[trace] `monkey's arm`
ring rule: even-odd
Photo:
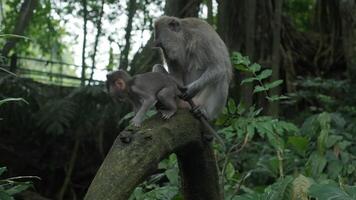
[[[156,98],[153,96],[144,91],[143,91],[139,88],[135,86],[132,86],[131,90],[139,97],[142,99],[142,103],[135,116],[131,121],[134,126],[140,126],[143,120],[145,114],[149,109],[151,107],[156,103]]]
[[[200,78],[193,82],[188,85],[184,94],[183,93],[183,98],[187,100],[192,98],[193,97],[200,91],[205,87],[210,84],[216,84],[220,81],[224,79],[224,77],[227,78],[226,72],[221,67],[217,66],[208,66],[206,71],[200,76]]]

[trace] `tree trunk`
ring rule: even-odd
[[[273,43],[274,41],[276,48],[280,46],[280,41],[277,45],[278,40],[273,38],[281,38],[277,35],[273,36],[273,32],[275,32],[273,24],[280,24],[280,22],[274,22],[279,19],[275,17],[272,5],[276,5],[277,1],[271,0],[262,1],[250,0],[220,0],[218,6],[218,32],[227,45],[230,52],[237,51],[249,57],[252,63],[256,62],[262,65],[263,68],[267,68],[272,67],[272,60],[277,63],[278,57],[274,58],[272,50],[274,48]],[[234,89],[232,95],[238,97],[247,107],[253,104],[259,103],[259,106],[265,106],[266,102],[265,95],[260,95],[253,98],[253,84],[245,84],[237,89]],[[237,75],[236,84],[234,84],[239,86],[241,81],[251,75],[240,72]]]
[[[125,31],[125,45],[122,51],[121,50],[120,60],[120,64],[119,68],[123,70],[126,70],[128,66],[129,60],[128,62],[128,58],[130,50],[131,43],[130,38],[131,40],[131,35],[133,23],[133,19],[137,9],[137,4],[136,0],[128,0],[127,5],[127,18],[128,16],[127,25]]]
[[[14,30],[13,30],[12,34],[17,35],[24,35],[24,33],[27,28],[28,27],[33,14],[33,12],[36,7],[38,3],[38,0],[25,0],[22,4],[20,9],[19,16],[16,22]],[[9,52],[14,48],[19,38],[15,37],[11,37],[9,38],[8,38],[2,50],[2,56],[8,56]]]
[[[162,63],[159,53],[156,51],[152,50],[153,37],[151,37],[145,46],[140,52],[136,53],[130,65],[132,67],[130,72],[134,74],[137,73],[141,73],[151,71],[151,67],[155,64]],[[182,18],[187,17],[197,17],[198,15],[199,7],[202,1],[203,0],[167,0],[164,11],[165,15],[178,17]]]
[[[212,1],[214,0],[206,0],[207,8],[207,20],[210,25],[214,25],[213,10],[213,3]]]
[[[87,6],[87,0],[82,0],[83,12],[83,19],[84,23],[83,30],[83,38],[82,55],[82,64],[81,81],[81,85],[82,87],[85,86],[85,80],[86,74],[85,76],[86,68],[85,60],[86,50],[85,52],[86,46],[87,28],[87,13],[88,15]]]
[[[89,85],[93,79],[94,72],[95,68],[95,62],[97,50],[97,48],[101,34],[102,30],[102,19],[104,12],[104,8],[105,0],[102,0],[101,3],[101,8],[100,8],[98,20],[96,25],[97,32],[95,38],[94,46],[94,50],[92,56],[91,55],[92,61],[91,72],[89,82]]]
[[[256,15],[256,0],[248,0],[245,5],[246,13],[245,33],[246,49],[246,54],[253,62],[255,59],[255,43]],[[243,103],[246,107],[250,107],[253,103],[253,84],[251,83],[246,83],[248,84],[241,85],[240,90],[243,94],[241,98]],[[242,73],[242,79],[245,79],[251,77],[251,74]]]
[[[272,52],[272,65],[271,67],[273,72],[270,80],[272,82],[280,79],[280,60],[281,32],[281,20],[282,10],[283,0],[274,0],[274,15],[272,23],[273,31]],[[279,112],[279,102],[277,101],[273,101],[275,102],[270,102],[268,114],[274,116],[278,116]],[[275,95],[279,96],[280,94],[280,90],[279,86],[278,86],[270,90],[270,96],[274,96]]]
[[[344,1],[340,2],[340,10],[342,18],[342,36],[343,48],[347,67],[348,71],[349,78],[351,85],[351,90],[352,88],[351,94],[355,94],[356,90],[356,34],[356,2],[353,0],[347,0],[349,1]],[[356,95],[352,95],[354,96],[352,97],[356,99]]]
[[[183,186],[182,187],[183,193],[186,200],[221,200],[217,166],[211,145],[202,141],[201,133],[201,129],[197,120],[187,111],[180,110],[172,119],[163,122],[158,116],[144,122],[143,127],[135,133],[126,132],[122,132],[117,138],[90,186],[84,200],[95,200],[99,199],[114,200],[127,200],[135,187],[143,181],[156,170],[159,162],[172,153],[176,153],[178,160]],[[126,141],[130,137],[130,142]],[[124,140],[129,143],[123,143]]]

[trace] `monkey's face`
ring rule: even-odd
[[[121,78],[115,77],[110,77],[110,75],[108,75],[107,78],[107,89],[111,97],[115,100],[123,101],[125,100],[127,96],[126,85],[125,81]]]
[[[169,59],[173,60],[177,60],[181,59],[182,54],[184,51],[184,30],[181,23],[180,19],[173,17],[164,16],[155,21],[154,34],[154,46],[162,48],[162,49],[164,53]]]

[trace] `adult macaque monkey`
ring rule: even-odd
[[[226,102],[228,94],[228,89],[232,74],[232,69],[227,47],[217,33],[209,24],[202,20],[195,18],[188,18],[180,19],[175,17],[163,16],[155,21],[154,30],[154,46],[162,49],[164,59],[167,63],[169,73],[180,83],[186,87],[183,95],[183,99],[188,100],[192,98],[194,104],[200,108],[200,112],[209,120],[215,119],[222,110]],[[152,71],[164,71],[165,69],[156,64]]]
[[[131,122],[135,126],[140,126],[147,111],[158,102],[162,105],[159,111],[164,119],[168,119],[177,112],[177,95],[181,95],[175,80],[165,74],[157,72],[151,72],[143,74],[139,74],[132,77],[126,72],[122,70],[118,70],[107,75],[107,82],[106,82],[108,91],[112,98],[122,101],[126,101],[132,104],[135,115]]]

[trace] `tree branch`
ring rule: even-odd
[[[119,135],[115,141],[112,147],[90,186],[84,200],[91,200],[104,199],[109,200],[128,199],[134,188],[142,182],[155,171],[160,161],[173,153],[177,154],[182,182],[182,188],[184,196],[186,200],[196,200],[200,199],[209,200],[221,200],[218,175],[215,159],[211,145],[203,141],[199,121],[192,117],[188,111],[179,111],[176,115],[169,120],[165,121],[156,116],[151,119],[144,122],[143,126],[137,133],[130,133],[126,130]]]

